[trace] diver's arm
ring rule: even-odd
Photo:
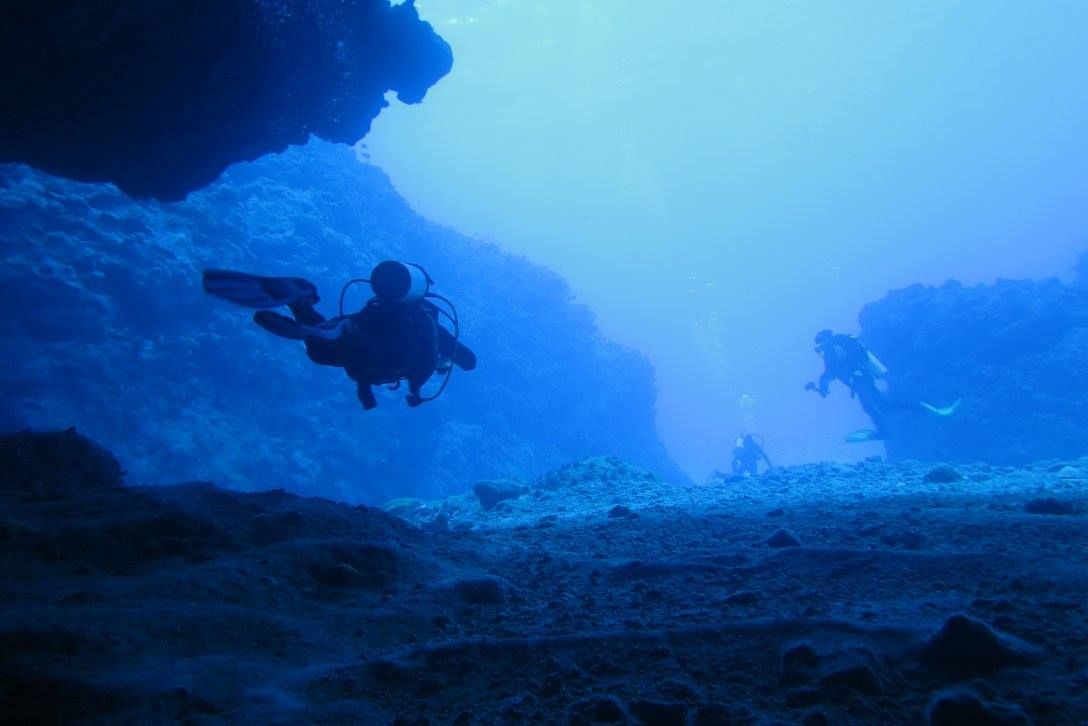
[[[766,464],[768,469],[772,468],[773,466],[769,458],[765,452],[761,447],[760,450],[760,455]]]
[[[826,397],[829,392],[829,384],[835,377],[830,366],[825,359],[825,368],[818,381],[817,386],[817,391],[821,396]]]
[[[452,333],[443,327],[438,325],[438,350],[441,357],[448,359],[464,370],[473,370],[477,363],[476,355],[468,348],[455,339]]]

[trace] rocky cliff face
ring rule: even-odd
[[[415,103],[452,67],[452,51],[428,24],[420,20],[411,0],[395,7],[387,0],[277,0],[75,0],[16,0],[6,3],[0,30],[0,95],[0,162],[24,162],[53,173],[87,181],[112,181],[132,197],[177,200],[213,181],[228,165],[305,143],[311,134],[327,140],[354,143],[367,133],[371,122],[386,104],[384,93],[395,90],[401,101]]]
[[[180,473],[241,488],[276,486],[353,501],[378,501],[395,496],[431,496],[464,490],[479,478],[528,478],[574,457],[618,454],[676,481],[685,478],[667,457],[655,433],[653,370],[641,356],[601,339],[588,310],[572,303],[565,283],[553,274],[491,246],[436,226],[414,214],[380,170],[361,161],[347,148],[314,142],[306,147],[231,169],[224,179],[180,204],[133,203],[111,186],[72,183],[19,167],[0,167],[0,301],[7,313],[0,322],[0,338],[10,358],[0,373],[0,425],[7,428],[77,426],[115,451],[135,483],[172,482]],[[341,283],[388,257],[423,263],[461,312],[464,341],[478,352],[481,366],[471,373],[458,372],[440,401],[408,411],[401,392],[383,396],[378,410],[364,414],[341,370],[312,365],[299,344],[270,336],[249,322],[248,311],[202,295],[199,270],[209,266],[305,276],[320,286],[323,311],[333,313]],[[348,306],[362,304],[361,290],[348,295]]]
[[[911,412],[894,416],[894,436],[886,445],[891,458],[1021,464],[1044,459],[1082,455],[1088,443],[1088,287],[1052,281],[999,281],[996,285],[965,287],[952,281],[939,288],[916,286],[890,293],[884,300],[866,306],[861,314],[862,338],[890,369],[891,396],[898,399],[944,403],[961,397],[964,403],[956,417],[942,421]]]

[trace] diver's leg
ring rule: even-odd
[[[314,301],[310,301],[306,300],[293,303],[288,306],[294,318],[298,322],[308,326],[315,326],[320,324],[326,322],[326,318],[314,309]]]
[[[372,390],[371,384],[363,382],[357,382],[357,397],[362,404],[365,410],[371,410],[377,406],[377,402]]]
[[[880,401],[879,390],[870,384],[869,386],[862,386],[855,389],[864,412],[869,416],[873,423],[875,431],[880,438],[884,438],[887,432],[885,418],[882,410],[880,406]]]
[[[409,392],[406,398],[409,407],[415,407],[420,405],[423,401],[421,394],[421,390],[422,386],[430,376],[429,370],[427,375],[415,374],[408,377],[407,380],[409,388]]]
[[[882,395],[879,404],[881,409],[885,411],[919,411],[923,410],[921,402],[913,402],[899,401],[887,398]]]

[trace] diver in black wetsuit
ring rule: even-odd
[[[873,422],[875,430],[855,432],[846,438],[852,442],[886,439],[887,429],[884,413],[888,411],[926,411],[942,417],[952,415],[958,407],[959,401],[947,407],[939,408],[923,402],[898,402],[888,399],[875,382],[887,373],[887,368],[855,337],[843,334],[836,334],[829,330],[821,330],[815,338],[816,352],[822,356],[825,368],[817,383],[809,382],[805,390],[814,390],[824,397],[828,395],[830,382],[837,378],[851,390],[851,396],[858,399],[863,409]]]
[[[438,396],[444,388],[454,365],[468,371],[476,368],[476,355],[459,341],[459,325],[455,310],[451,314],[430,301],[437,299],[454,308],[447,300],[429,291],[433,282],[421,266],[388,261],[377,264],[368,280],[352,280],[344,289],[355,282],[369,282],[375,294],[359,312],[343,315],[343,291],[340,300],[340,315],[329,320],[313,307],[320,300],[315,285],[301,278],[265,277],[232,271],[206,270],[203,276],[204,289],[210,294],[247,307],[263,308],[254,314],[254,322],[275,335],[304,342],[309,358],[318,364],[344,368],[348,376],[357,383],[357,396],[367,411],[377,405],[372,385],[408,383],[407,404],[413,407]],[[424,399],[420,389],[436,371],[447,375],[438,393]],[[291,318],[267,309],[286,305],[292,313]],[[443,315],[453,323],[453,333],[439,323]]]
[[[768,470],[773,467],[764,449],[755,440],[751,434],[745,434],[736,439],[733,451],[732,466],[733,476],[740,476],[747,472],[750,476],[756,476],[758,472],[758,464],[762,459],[766,464]]]

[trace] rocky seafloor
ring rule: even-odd
[[[702,487],[679,487],[614,458],[572,463],[533,482],[480,482],[473,493],[432,502],[399,499],[384,510],[273,491],[243,494],[204,483],[127,487],[114,457],[74,432],[0,436],[0,712],[8,722],[486,723],[805,724],[1068,724],[1088,721],[1088,526],[1088,460],[1056,461],[1028,468],[871,462],[787,467],[753,479],[724,479]]]

